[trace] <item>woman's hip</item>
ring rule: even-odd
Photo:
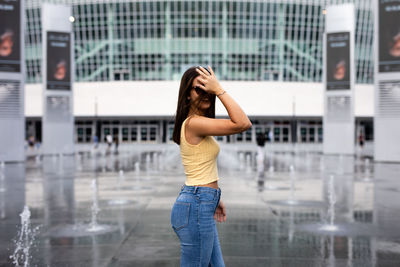
[[[215,224],[213,217],[220,198],[220,190],[209,188],[213,190],[196,189],[185,186],[183,187],[172,208],[171,213],[171,222],[172,228],[176,231],[183,229],[191,225],[205,229]]]

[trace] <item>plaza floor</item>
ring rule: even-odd
[[[222,145],[218,163],[222,198],[227,207],[227,221],[217,225],[226,266],[380,266],[400,266],[400,164],[377,163],[367,156],[325,156],[318,152],[301,150],[271,151],[266,146],[263,168],[257,168],[256,146],[240,147],[233,145]],[[8,163],[0,167],[0,266],[14,266],[12,255],[16,250],[21,228],[21,214],[25,206],[29,207],[31,236],[35,238],[29,246],[29,266],[179,266],[180,258],[179,242],[170,225],[170,210],[185,179],[177,145],[151,145],[122,151],[118,154],[99,152],[80,153],[73,156],[30,156],[25,163]],[[23,265],[23,258],[18,261]],[[25,247],[26,240],[21,243]]]

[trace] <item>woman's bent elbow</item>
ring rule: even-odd
[[[252,124],[253,123],[249,122],[242,127],[242,131],[245,131],[249,129],[250,127],[251,129]]]

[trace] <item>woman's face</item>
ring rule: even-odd
[[[12,53],[13,41],[12,34],[8,33],[4,34],[0,37],[0,56],[6,57],[10,55]]]
[[[66,68],[65,64],[61,63],[59,63],[58,65],[57,63],[56,72],[54,74],[54,78],[58,80],[61,80],[65,78],[66,72]]]
[[[400,57],[400,33],[396,36],[395,41],[390,51],[390,54],[394,57]]]
[[[335,72],[334,77],[336,80],[342,80],[345,76],[345,70],[346,72],[345,65],[340,63],[338,64],[337,64]]]
[[[211,95],[206,93],[203,89],[197,91],[200,91],[198,92],[193,88],[199,85],[203,85],[199,82],[198,78],[201,76],[199,76],[194,79],[192,84],[192,88],[190,92],[190,97],[191,105],[194,107],[198,106],[197,107],[203,112],[209,108],[210,108],[211,104]]]

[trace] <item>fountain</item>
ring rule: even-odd
[[[305,166],[307,171],[311,171],[312,170],[312,166],[313,162],[312,156],[310,152],[306,152],[305,155],[306,159],[306,163]]]
[[[159,170],[165,170],[165,156],[163,155],[166,155],[165,150],[166,149],[161,149],[163,150],[159,153],[158,160],[158,166]]]
[[[240,165],[239,164],[239,169],[242,170],[244,169],[244,152],[238,152],[239,161]]]
[[[325,204],[324,203],[320,201],[308,200],[297,200],[295,196],[296,186],[296,178],[295,167],[292,165],[289,166],[290,188],[290,192],[289,196],[287,200],[274,200],[270,201],[263,199],[263,201],[273,205],[284,206],[301,206],[315,208],[324,208]],[[289,188],[285,187],[267,187],[264,189],[275,190],[285,190]]]
[[[148,190],[153,188],[146,186],[141,186],[139,181],[144,180],[139,177],[140,170],[139,163],[138,160],[135,164],[135,183],[137,184],[131,187],[125,187],[125,189],[141,191],[139,190]],[[147,166],[146,168],[146,170],[148,170]],[[145,164],[147,165],[147,163]]]
[[[287,203],[291,205],[296,205],[298,203],[295,197],[295,170],[293,165],[290,165],[290,169],[289,167],[290,173],[290,195],[288,200]]]
[[[334,177],[335,176],[331,175],[329,177],[329,192],[328,190],[329,198],[329,207],[328,211],[329,219],[329,224],[321,226],[319,229],[319,230],[328,231],[334,231],[338,229],[338,227],[334,225],[335,215],[335,209],[336,197],[334,187]]]
[[[335,207],[337,200],[335,189],[335,179],[334,175],[329,175],[328,192],[328,205],[327,220],[323,223],[313,223],[297,225],[296,227],[299,231],[303,231],[308,232],[315,234],[327,235],[344,236],[374,236],[380,234],[379,229],[373,224],[354,222],[350,219],[350,223],[346,217],[341,217],[341,220],[347,220],[340,223],[336,222],[336,216]]]
[[[121,196],[121,185],[125,178],[123,170],[120,170],[119,173],[119,175],[117,179],[117,189],[116,187],[117,194],[119,198],[117,199],[110,200],[108,203],[112,205],[124,205],[130,203],[130,201],[129,200],[123,199],[119,196]]]
[[[134,167],[135,173],[137,176],[140,172],[140,164],[138,160],[136,163],[135,161]]]
[[[329,239],[329,243],[328,247],[329,251],[329,256],[327,260],[328,265],[329,267],[333,267],[335,266],[335,262],[334,247],[334,236],[330,235]],[[351,266],[351,264],[347,265],[350,266]]]
[[[146,172],[149,171],[150,167],[151,159],[151,154],[149,151],[146,155],[145,160]]]
[[[125,180],[125,177],[123,169],[119,171],[119,175],[117,179],[116,187],[111,187],[105,190],[116,190],[119,197],[121,196],[121,191],[124,190],[139,191],[152,189],[152,187],[148,186],[144,186],[140,185],[140,182],[147,179],[140,178],[140,164],[138,160],[134,164],[134,177],[133,181],[135,182],[135,185],[131,186],[132,185],[126,186],[122,186],[122,184]],[[119,198],[120,199],[114,199],[107,201],[108,204],[113,205],[122,205],[135,202],[137,201],[133,201]],[[156,177],[151,179],[153,180],[157,180],[158,178]],[[132,181],[133,180],[129,179],[128,182]]]
[[[36,155],[35,159],[35,163],[37,166],[40,165],[41,161],[40,160],[40,155]]]
[[[98,203],[98,189],[97,180],[93,179],[91,183],[92,193],[91,219],[91,221],[89,224],[84,223],[80,223],[63,225],[59,225],[52,228],[48,230],[45,236],[52,237],[82,237],[86,236],[104,234],[116,231],[118,229],[115,225],[100,224],[98,223],[97,216],[100,210]]]
[[[93,203],[91,209],[92,218],[91,216],[91,222],[89,225],[88,231],[91,232],[93,232],[101,230],[102,228],[98,225],[97,220],[97,215],[100,210],[98,206],[98,190],[97,183],[96,179],[93,179],[91,184],[92,192],[92,197]]]
[[[0,197],[0,219],[4,219],[6,218],[6,214],[5,199],[5,194],[2,194],[1,192]]]
[[[28,206],[24,206],[23,212],[20,214],[21,220],[21,228],[18,234],[18,240],[15,240],[16,248],[10,258],[15,266],[19,266],[24,265],[22,266],[26,267],[30,266],[31,255],[30,254],[30,250],[34,242],[37,233],[39,229],[39,226],[31,230],[30,219],[31,213]]]
[[[243,162],[239,162],[239,158],[237,150],[228,150],[228,149],[224,147],[223,150],[222,148],[218,157],[218,165],[225,169],[227,172],[235,171],[239,170],[241,165],[243,165]]]
[[[0,175],[0,192],[4,192],[6,191],[5,184],[5,176],[3,172],[1,170]]]
[[[290,187],[279,186],[271,184],[273,180],[277,183],[281,182],[283,180],[279,178],[274,178],[273,175],[275,171],[273,164],[273,156],[272,152],[268,158],[269,165],[267,175],[267,177],[265,177],[264,167],[264,161],[257,157],[257,170],[256,183],[255,187],[257,188],[259,192],[261,192],[265,190],[275,191],[282,190],[288,190],[289,188]],[[262,164],[263,166],[259,167],[259,164]]]
[[[252,170],[251,165],[251,154],[249,153],[247,153],[245,157],[246,173],[251,173]]]
[[[261,177],[265,176],[264,175],[264,154],[265,152],[263,147],[259,146],[257,148],[257,155],[256,159],[257,169],[257,175]]]
[[[361,180],[364,182],[372,182],[371,175],[371,173],[370,169],[366,167],[364,175],[364,178]]]
[[[363,182],[372,182],[371,175],[370,164],[370,160],[369,158],[365,158],[364,163],[365,172],[364,173],[364,177],[360,180]]]
[[[325,170],[324,157],[322,156],[320,157],[319,166],[319,170],[322,172]]]
[[[272,175],[274,172],[274,166],[272,165],[270,165],[268,169],[269,174]]]
[[[59,158],[58,173],[61,174],[62,174],[64,170],[63,171],[64,167],[64,163],[63,160],[62,155],[63,154],[59,153]]]
[[[344,174],[343,163],[344,165],[343,156],[341,153],[339,156],[339,161],[338,166],[339,164],[337,172],[339,175],[343,175]]]
[[[155,169],[157,172],[159,169],[159,154],[160,156],[159,152],[154,152],[153,157],[154,170]]]

